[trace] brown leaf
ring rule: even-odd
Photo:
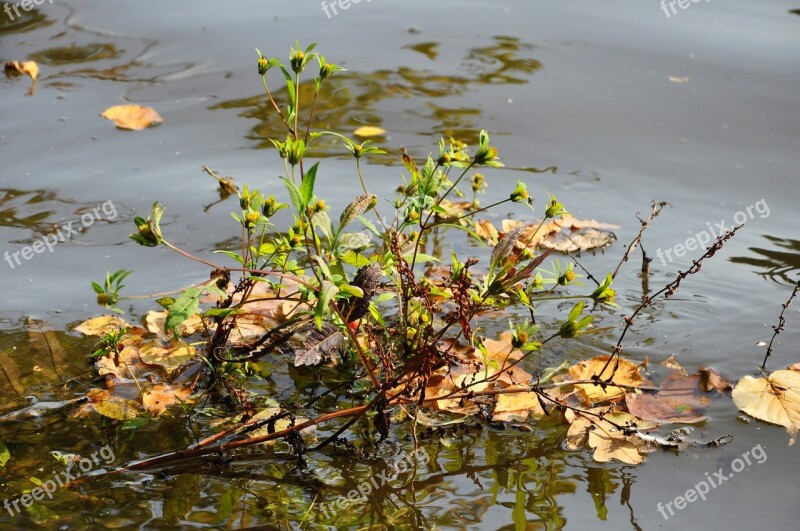
[[[135,401],[126,399],[115,395],[110,390],[90,389],[87,393],[87,398],[89,398],[91,407],[97,412],[107,417],[118,420],[124,420],[137,417],[139,413],[139,403]]]
[[[166,384],[160,383],[155,385],[148,391],[142,393],[142,404],[145,410],[154,415],[159,416],[168,408],[172,406],[186,401],[191,394],[192,390],[188,387],[173,388]]]
[[[116,126],[121,129],[134,130],[141,130],[152,126],[161,124],[164,120],[153,108],[129,104],[109,107],[100,115],[104,118],[114,121]]]
[[[675,354],[671,354],[667,359],[661,362],[661,365],[667,368],[677,372],[684,376],[688,376],[688,372],[680,365],[676,359]]]
[[[700,368],[698,372],[700,376],[700,382],[699,384],[701,389],[706,392],[710,392],[715,389],[721,392],[726,392],[731,390],[732,388],[731,384],[714,370],[710,368]]]
[[[760,420],[786,427],[790,437],[789,446],[793,445],[796,440],[797,433],[800,428],[800,371],[779,370],[771,374],[768,378],[747,376],[743,377],[737,384],[732,393],[733,400],[738,409]]]
[[[700,375],[684,376],[676,372],[666,378],[657,393],[626,393],[625,400],[629,412],[639,418],[656,422],[693,424],[706,420],[705,407],[709,402],[709,398],[702,395],[698,385],[701,379]]]

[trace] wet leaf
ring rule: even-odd
[[[5,71],[15,71],[21,74],[28,75],[34,81],[38,79],[39,73],[39,68],[37,63],[33,61],[25,61],[21,62],[17,61],[10,61],[5,64]]]
[[[90,389],[87,393],[92,408],[101,415],[118,420],[124,420],[137,417],[139,413],[139,403],[135,401],[123,398],[115,395],[109,390],[95,389]]]
[[[362,137],[371,137],[383,135],[386,131],[378,127],[372,126],[361,126],[354,131],[354,135]]]
[[[120,105],[107,108],[101,115],[104,118],[114,121],[116,126],[121,129],[132,130],[139,130],[160,124],[164,121],[159,114],[152,108],[138,105]]]
[[[794,445],[797,433],[800,428],[800,371],[779,370],[771,374],[768,378],[747,376],[739,380],[732,393],[733,400],[738,409],[760,420],[786,427],[790,437],[789,446]]]
[[[73,329],[84,334],[84,335],[101,337],[112,332],[117,332],[123,329],[129,329],[134,327],[123,319],[114,315],[102,315],[96,317],[90,318]]]
[[[166,384],[160,383],[155,385],[148,391],[142,393],[142,404],[145,410],[154,415],[159,416],[168,408],[186,401],[193,391],[188,387],[182,387],[174,388]]]
[[[715,389],[721,392],[726,392],[731,390],[732,388],[731,384],[714,370],[709,368],[699,368],[700,381],[699,385],[702,390],[706,392],[710,392]]]
[[[620,226],[602,223],[594,220],[579,220],[570,215],[566,215],[541,222],[537,221],[527,225],[521,221],[504,219],[501,224],[502,232],[498,231],[485,220],[478,223],[482,224],[481,232],[490,235],[496,230],[501,235],[522,227],[516,246],[521,249],[527,247],[534,251],[539,247],[556,250],[562,252],[577,252],[605,247],[616,240],[616,235],[605,229],[614,229]]]
[[[701,380],[701,375],[683,376],[677,371],[665,379],[657,393],[626,393],[625,400],[629,412],[637,417],[656,422],[693,424],[706,420],[705,407],[710,401],[708,397],[702,395],[699,384]]]
[[[142,362],[149,365],[156,365],[162,367],[166,372],[169,375],[182,364],[195,358],[196,354],[195,348],[191,345],[183,341],[173,341],[168,347],[164,347],[155,342],[149,342],[141,346],[139,353]]]

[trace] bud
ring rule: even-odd
[[[306,54],[301,50],[296,50],[291,52],[290,57],[290,62],[292,70],[297,74],[301,73],[304,69],[306,61],[305,60]]]
[[[522,181],[518,180],[518,183],[515,189],[510,196],[510,199],[515,202],[526,202],[529,200],[529,196],[526,185]]]
[[[481,165],[496,161],[498,156],[498,152],[496,148],[491,146],[484,148],[480,148],[474,157],[475,163]]]
[[[267,72],[269,68],[269,62],[266,58],[262,57],[260,57],[257,62],[258,70],[259,75],[264,76]]]

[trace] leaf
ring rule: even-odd
[[[111,315],[102,315],[96,317],[90,318],[74,328],[74,330],[88,336],[93,336],[102,337],[109,333],[117,332],[123,329],[131,329],[133,326],[123,319],[117,316]]]
[[[123,420],[137,417],[139,412],[139,403],[119,396],[113,395],[111,391],[98,389],[90,389],[87,393],[87,397],[90,401],[91,407],[101,415],[117,420]]]
[[[340,236],[339,243],[339,248],[346,250],[350,249],[353,250],[362,249],[369,246],[371,242],[371,236],[366,232],[359,232],[357,233],[345,233]]]
[[[569,368],[568,373],[572,379],[581,380],[589,380],[595,375],[599,376],[601,380],[606,380],[613,374],[612,382],[622,385],[637,387],[644,383],[639,369],[643,364],[639,365],[622,358],[608,364],[603,374],[598,374],[609,359],[609,355],[602,355],[578,363]],[[580,384],[575,386],[585,400],[589,402],[603,402],[621,398],[624,394],[624,389],[614,386],[608,386],[604,389],[598,384]],[[615,371],[615,365],[618,360],[619,365]]]
[[[0,468],[5,466],[10,459],[11,455],[8,449],[2,440],[0,440]]]
[[[185,387],[174,388],[164,383],[155,384],[149,391],[142,393],[142,404],[145,410],[156,416],[161,415],[169,407],[186,401],[191,393],[191,388]]]
[[[319,299],[315,307],[315,321],[318,329],[322,329],[322,319],[325,313],[334,297],[339,291],[336,285],[327,280],[323,280],[320,287]]]
[[[159,114],[153,109],[149,107],[128,104],[109,107],[100,115],[104,118],[114,121],[116,126],[121,129],[132,130],[139,130],[160,124],[164,121]]]
[[[309,365],[316,365],[322,360],[322,356],[329,356],[335,353],[344,340],[343,334],[333,325],[329,323],[323,323],[321,330],[314,329],[308,335],[304,342],[305,350],[296,351],[294,365],[296,366]]]
[[[676,371],[665,379],[657,393],[627,393],[624,398],[629,412],[637,417],[647,420],[658,422],[694,424],[706,420],[705,407],[710,401],[707,396],[703,396],[699,386],[701,375],[684,376]]]
[[[178,332],[178,326],[195,314],[199,313],[199,300],[200,296],[204,290],[206,286],[199,286],[186,289],[176,300],[174,304],[169,307],[169,312],[166,319],[165,326],[166,333],[173,333],[177,338]]]
[[[21,74],[28,75],[34,81],[38,79],[39,73],[38,63],[31,61],[25,61],[21,62],[15,61],[10,61],[5,64],[5,71],[15,71]]]
[[[698,372],[700,376],[700,381],[699,386],[704,391],[709,392],[715,389],[721,392],[726,392],[731,390],[732,388],[731,384],[714,370],[709,368],[700,368]]]
[[[592,220],[579,220],[570,215],[564,215],[541,223],[537,221],[527,225],[520,221],[514,220],[503,220],[501,225],[503,233],[508,233],[519,227],[524,227],[517,241],[517,248],[527,247],[535,251],[538,246],[561,252],[576,252],[605,247],[617,239],[613,232],[604,229],[620,228],[616,225],[607,224]],[[482,221],[481,232],[488,235],[492,235],[491,224],[486,221]]]
[[[280,178],[284,183],[289,193],[291,202],[298,212],[304,212],[305,208],[308,204],[303,202],[302,195],[299,188],[291,181],[283,177]]]
[[[354,131],[354,135],[362,137],[371,137],[383,135],[386,131],[381,128],[373,126],[361,126]]]
[[[299,191],[304,205],[308,205],[312,198],[316,175],[319,164],[319,162],[317,162],[305,173]]]
[[[544,416],[545,412],[540,403],[536,393],[532,392],[521,392],[519,393],[501,394],[497,396],[497,400],[493,409],[492,420],[496,422],[526,422],[529,416],[540,417]],[[527,387],[521,386],[511,386],[505,389],[527,389]]]
[[[786,427],[790,437],[789,446],[793,445],[796,440],[797,433],[800,428],[800,372],[787,370],[780,370],[773,373],[767,378],[754,378],[748,375],[739,380],[732,393],[733,400],[738,409],[757,419]]]
[[[195,358],[196,354],[195,348],[191,345],[183,341],[175,341],[165,348],[158,344],[151,342],[142,345],[139,351],[140,358],[143,363],[150,365],[156,365],[162,367],[169,374],[186,362]]]

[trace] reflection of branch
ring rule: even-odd
[[[784,328],[785,322],[784,313],[800,289],[800,281],[797,281],[792,293],[788,300],[782,305],[782,310],[779,317],[777,326],[773,327],[774,332],[769,344],[762,364],[760,369],[764,370],[768,357],[771,356],[773,343],[776,337]]]

